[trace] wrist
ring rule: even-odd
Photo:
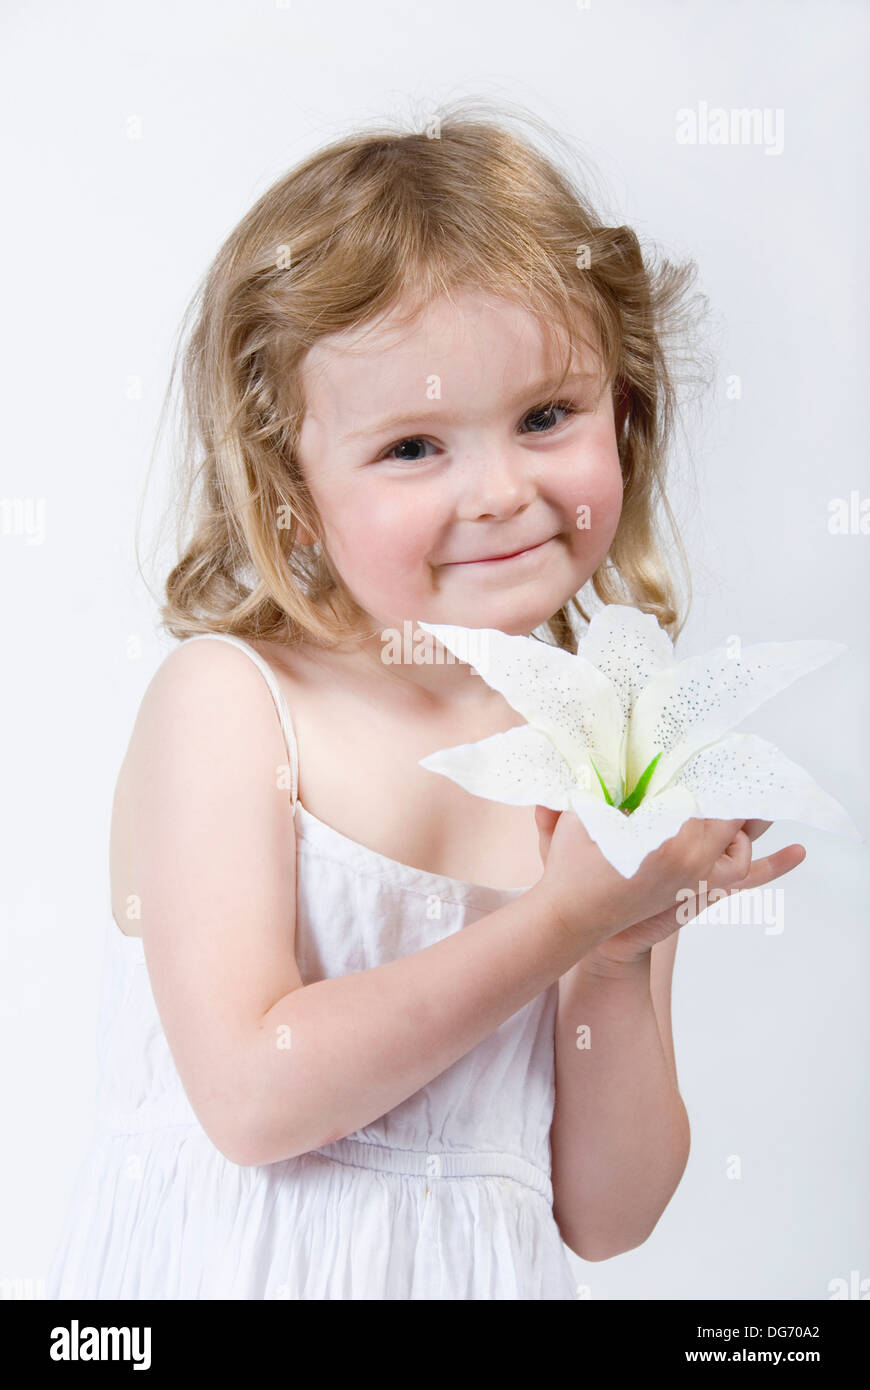
[[[600,928],[584,921],[582,912],[566,909],[563,901],[551,889],[546,877],[542,877],[529,890],[525,896],[538,929],[546,927],[548,938],[564,958],[564,971],[570,968],[595,949],[601,937]]]

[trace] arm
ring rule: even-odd
[[[566,1244],[583,1259],[601,1260],[634,1248],[648,1238],[681,1179],[690,1149],[689,1121],[677,1085],[670,1015],[670,988],[677,937],[676,932],[637,961],[608,971],[602,963],[582,959],[560,980],[555,1035],[556,1100],[551,1135],[555,1216]],[[586,1024],[589,1029],[589,1047],[577,1049],[577,1027]]]
[[[566,1244],[584,1259],[603,1259],[636,1247],[648,1238],[683,1174],[690,1146],[689,1120],[678,1088],[670,1013],[671,982],[679,927],[686,919],[670,906],[614,935],[578,962],[560,982],[556,1034],[556,1102],[551,1133],[553,1161],[554,1211]],[[699,874],[696,865],[682,879],[694,888],[700,880],[731,895],[766,883],[796,868],[806,855],[804,847],[796,843],[753,862],[752,843],[772,824],[761,819],[745,820],[712,866]],[[584,1022],[592,1027],[592,1047],[586,1051],[576,1049],[576,1026]],[[544,855],[551,836],[547,818],[539,820]]]
[[[551,910],[543,883],[456,934],[397,961],[341,977],[303,984],[295,957],[295,826],[287,793],[286,753],[269,691],[249,658],[226,643],[184,645],[169,655],[148,688],[128,753],[127,785],[133,800],[136,846],[134,881],[122,887],[141,898],[143,942],[153,993],[175,1064],[195,1114],[212,1141],[231,1161],[244,1165],[276,1162],[322,1146],[372,1122],[423,1087],[559,978],[602,937],[602,929],[569,924]]]
[[[272,1162],[321,1146],[352,1133],[392,1109],[444,1071],[550,985],[575,962],[584,947],[565,934],[534,889],[439,942],[396,961],[345,976],[315,982],[279,999],[260,1019],[247,1058],[251,1122],[247,1162]],[[275,1043],[281,1035],[293,1039],[289,1050],[279,1050]]]

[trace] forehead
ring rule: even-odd
[[[308,352],[301,365],[300,379],[307,410],[322,418],[395,403],[400,395],[420,396],[429,381],[437,376],[443,393],[463,388],[464,392],[516,385],[518,376],[538,377],[562,369],[568,344],[565,332],[517,303],[467,289],[437,299],[408,319],[409,307],[402,305],[369,324],[320,339]],[[570,369],[597,370],[599,366],[587,317],[578,309]]]

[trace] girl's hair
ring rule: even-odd
[[[298,463],[296,444],[305,406],[299,376],[305,353],[323,336],[359,327],[408,306],[402,321],[410,321],[435,298],[468,288],[521,304],[565,347],[566,372],[582,321],[594,330],[605,382],[624,417],[617,439],[624,487],[621,517],[608,556],[589,581],[601,603],[626,602],[655,615],[674,640],[683,626],[674,581],[664,560],[655,511],[662,504],[690,588],[688,565],[664,487],[667,456],[679,403],[669,338],[684,344],[698,294],[685,303],[695,264],[649,263],[630,227],[604,225],[578,182],[530,140],[506,128],[503,103],[495,116],[485,103],[465,101],[440,109],[421,133],[381,128],[336,139],[283,176],[264,193],[223,243],[184,315],[197,316],[183,358],[184,424],[176,537],[178,558],[166,581],[161,626],[180,638],[209,630],[261,639],[332,646],[375,631],[331,564],[321,523]],[[578,634],[572,615],[590,618],[574,595],[547,622],[548,640],[573,652]],[[535,116],[520,117],[569,156],[572,148]],[[299,544],[300,523],[318,540],[315,547]],[[178,369],[177,347],[166,400]],[[180,529],[190,519],[190,536],[182,542]]]

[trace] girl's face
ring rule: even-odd
[[[354,598],[381,628],[402,629],[405,620],[499,629],[509,634],[528,635],[580,590],[606,556],[617,528],[622,504],[622,480],[610,388],[603,389],[597,361],[585,347],[571,365],[577,374],[556,394],[552,379],[560,364],[548,354],[546,334],[537,319],[519,306],[470,292],[439,300],[401,334],[385,320],[376,328],[322,338],[305,357],[302,382],[306,407],[299,443],[300,464],[322,521],[328,552]]]

